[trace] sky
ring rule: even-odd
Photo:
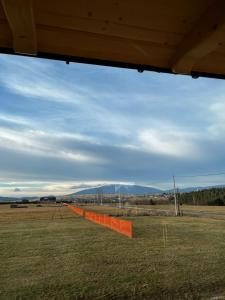
[[[225,184],[225,176],[185,177],[180,176],[225,172],[225,81],[221,80],[201,78],[193,79],[188,76],[162,74],[148,71],[142,73],[132,70],[74,63],[67,64],[63,62],[20,56],[0,55],[0,196],[56,195],[72,193],[78,189],[88,186],[111,183],[142,184],[166,189],[172,187],[172,178],[174,174],[179,187],[198,185]]]

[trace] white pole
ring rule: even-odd
[[[103,192],[101,187],[100,191],[101,203],[101,207],[103,204]]]
[[[121,208],[121,190],[120,189],[121,185],[119,183],[119,208]]]
[[[179,215],[178,214],[177,205],[176,190],[175,178],[173,175],[173,179],[174,193],[174,198],[175,212],[175,216]]]

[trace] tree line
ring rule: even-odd
[[[178,193],[178,197],[180,204],[202,205],[213,205],[224,206],[225,204],[225,188],[211,188],[207,189],[183,193]]]

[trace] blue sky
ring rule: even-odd
[[[13,56],[0,55],[0,195],[18,196],[23,195],[64,194],[84,185],[93,185],[110,182],[133,183],[170,188],[172,176],[219,172],[225,171],[225,82],[221,80],[205,79],[200,78],[195,80],[188,76],[172,75],[149,72],[139,73],[133,70],[103,67],[72,63],[68,65],[63,62]],[[219,184],[225,182],[222,176],[210,176],[203,179],[179,179],[179,186],[189,186],[195,184]]]

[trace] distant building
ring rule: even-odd
[[[40,200],[42,202],[56,202],[56,197],[54,196],[44,196],[46,197],[41,197]]]

